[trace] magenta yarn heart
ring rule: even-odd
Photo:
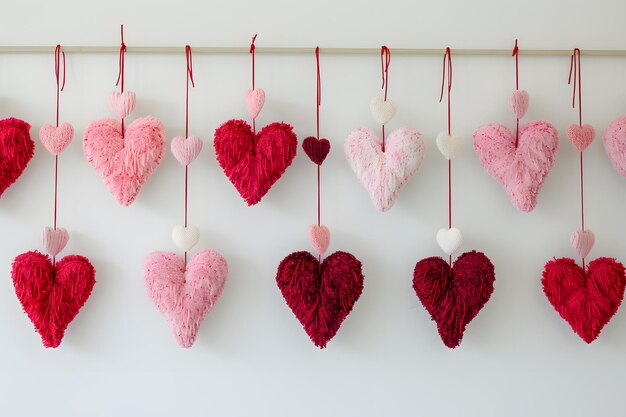
[[[474,132],[474,148],[482,165],[505,189],[514,205],[520,210],[526,212],[532,211],[536,205],[538,194],[545,179],[553,165],[558,145],[558,131],[550,124],[543,121],[533,121],[520,129],[517,149],[515,145],[515,136],[506,126],[495,124],[483,125]]]
[[[585,124],[581,126],[577,124],[570,124],[566,130],[566,135],[574,147],[580,152],[582,152],[591,144],[595,137],[595,132],[594,127],[588,124]]]
[[[226,260],[217,252],[206,249],[195,254],[188,262],[186,267],[183,259],[174,253],[168,252],[153,252],[145,260],[143,266],[143,276],[148,295],[158,309],[167,319],[170,323],[176,340],[181,347],[188,348],[194,344],[200,326],[206,315],[214,306],[222,294],[224,286],[227,280],[228,268]]]
[[[42,238],[45,250],[49,255],[54,257],[60,253],[64,249],[67,244],[69,240],[69,235],[68,231],[64,228],[60,228],[54,229],[49,227],[45,227],[43,231]]]
[[[144,117],[133,121],[126,129],[122,136],[120,121],[107,118],[93,121],[87,126],[84,135],[83,149],[87,160],[103,178],[105,184],[121,205],[128,206],[133,202],[145,182],[158,166],[163,156],[166,140],[164,135],[162,123],[157,119],[152,117]]]
[[[308,231],[309,241],[317,254],[321,255],[325,253],[329,247],[330,239],[330,231],[327,226],[323,225],[310,225]]]
[[[603,133],[603,141],[606,152],[615,168],[622,176],[626,177],[626,116],[622,116],[612,121]]]
[[[523,118],[527,111],[529,104],[529,97],[528,93],[524,90],[514,90],[509,97],[509,106],[517,119]]]
[[[39,131],[39,137],[41,142],[48,151],[54,155],[59,155],[72,141],[74,134],[73,126],[69,123],[61,123],[58,127],[48,124],[42,125]]]
[[[182,136],[174,137],[171,144],[171,152],[179,163],[184,166],[187,166],[197,158],[201,151],[203,146],[203,143],[201,139],[195,136],[190,136],[186,138]]]
[[[254,119],[258,116],[264,105],[265,99],[265,93],[263,89],[252,89],[247,91],[246,98],[246,104],[248,113],[251,118]]]
[[[110,93],[108,102],[111,110],[121,118],[125,118],[132,113],[135,107],[136,103],[136,95],[133,91],[115,92],[115,91]]]

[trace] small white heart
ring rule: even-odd
[[[443,228],[439,229],[437,233],[436,238],[437,242],[445,254],[450,255],[456,251],[460,247],[463,238],[460,230],[454,227],[449,229]]]
[[[448,135],[446,132],[442,132],[437,135],[436,142],[437,147],[441,153],[446,159],[451,160],[455,158],[457,153],[462,147],[463,143],[461,138],[456,135]]]
[[[182,251],[187,252],[192,248],[198,243],[200,237],[200,233],[199,229],[195,226],[191,226],[185,227],[181,225],[177,225],[172,230],[172,239],[175,245]]]
[[[69,235],[68,231],[64,228],[60,228],[54,229],[50,227],[45,227],[43,231],[42,236],[44,246],[47,253],[54,257],[64,249],[69,240]]]
[[[394,101],[389,99],[385,101],[383,97],[378,96],[374,98],[370,101],[370,110],[373,117],[376,122],[383,125],[390,121],[395,115],[397,110],[397,107]]]

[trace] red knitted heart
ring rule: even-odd
[[[34,153],[34,142],[30,137],[29,133],[30,125],[22,120],[11,118],[0,120],[0,195],[20,177]]]
[[[565,258],[550,260],[545,266],[542,279],[542,283],[545,295],[558,313],[585,342],[591,343],[598,337],[603,327],[608,323],[619,307],[624,296],[625,284],[624,266],[612,258],[599,258],[590,262],[585,272],[573,259]]]
[[[259,132],[255,134],[247,123],[242,120],[229,120],[215,130],[214,143],[218,162],[229,179],[247,203],[251,205],[257,204],[289,166],[295,156],[297,147],[297,138],[290,125],[283,123],[273,123],[265,127]]]
[[[313,255],[305,251],[301,251],[290,254],[282,260],[278,268],[276,279],[278,285],[288,305],[296,316],[315,345],[322,348],[332,339],[362,293],[363,287],[363,276],[361,268],[361,262],[352,255],[346,252],[338,251],[325,258],[321,264]]]
[[[481,252],[471,251],[460,255],[451,268],[447,261],[439,257],[430,257],[417,262],[414,270],[413,287],[418,297],[437,325],[442,340],[447,347],[455,349],[461,342],[466,325],[477,315],[489,299],[493,291],[495,278],[494,267],[490,260]]]
[[[318,165],[321,165],[330,151],[330,142],[326,139],[317,139],[316,137],[310,136],[305,139],[302,144],[303,149],[311,161]]]
[[[23,253],[15,258],[12,269],[12,277],[17,297],[22,305],[24,310],[40,334],[44,346],[55,348],[59,346],[69,323],[73,320],[89,297],[95,282],[95,270],[87,258],[77,255],[69,255],[57,262],[55,267],[47,255],[35,251]]]

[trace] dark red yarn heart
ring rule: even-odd
[[[69,255],[63,258],[54,265],[49,257],[33,250],[17,256],[13,262],[12,277],[16,294],[26,313],[41,336],[43,346],[55,348],[60,345],[67,327],[88,299],[95,283],[95,270],[87,258],[77,255]]]
[[[611,258],[599,258],[590,262],[585,271],[571,259],[565,257],[547,262],[543,270],[542,282],[544,293],[557,312],[586,343],[591,343],[598,337],[603,327],[607,324],[618,309],[624,297],[625,283],[625,272],[622,264]]]
[[[362,293],[364,280],[361,268],[361,262],[350,253],[339,251],[332,254],[321,262],[307,251],[301,251],[290,254],[282,260],[278,268],[276,280],[286,302],[300,322],[315,345],[322,348],[332,339]]]
[[[481,252],[472,251],[464,253],[458,257],[451,269],[447,261],[439,257],[430,257],[417,262],[414,270],[413,287],[418,297],[437,325],[440,336],[445,345],[450,348],[455,348],[461,343],[465,327],[479,312],[489,299],[493,291],[495,278],[494,266],[488,258]]]
[[[250,205],[257,204],[289,166],[296,154],[297,146],[297,138],[290,125],[283,123],[273,123],[264,127],[260,132],[254,134],[251,127],[244,120],[229,120],[217,129],[214,138],[214,145],[218,161],[227,176],[244,199]]]
[[[330,151],[330,142],[326,139],[317,139],[316,137],[310,136],[305,139],[302,144],[303,149],[311,161],[318,165],[321,165],[327,156]]]
[[[34,142],[31,138],[29,133],[30,125],[24,121],[14,118],[8,118],[0,121],[0,195],[20,177],[34,153]]]

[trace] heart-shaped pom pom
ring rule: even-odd
[[[395,115],[397,110],[397,107],[394,101],[389,99],[384,101],[383,97],[378,96],[374,98],[370,101],[370,110],[373,117],[376,122],[383,125],[390,121]]]
[[[247,110],[249,115],[252,119],[256,119],[263,107],[265,102],[265,93],[263,89],[252,89],[247,91],[246,98],[246,102]]]
[[[39,137],[41,142],[48,151],[54,155],[59,155],[71,142],[73,138],[74,132],[73,126],[69,123],[61,123],[58,127],[48,124],[42,125],[39,131]]]
[[[302,147],[306,154],[312,162],[318,165],[321,165],[327,156],[330,151],[330,143],[326,138],[318,139],[315,137],[310,136],[305,139],[302,144]]]
[[[115,92],[115,91],[110,93],[109,98],[109,106],[111,110],[121,118],[125,118],[132,113],[135,107],[136,101],[136,95],[133,91]]]
[[[316,253],[320,255],[324,254],[327,250],[329,246],[330,240],[330,232],[327,226],[323,225],[320,226],[316,225],[310,225],[308,231],[309,240]]]
[[[457,153],[462,147],[462,141],[460,137],[456,135],[449,135],[445,132],[442,132],[437,135],[436,142],[437,147],[441,153],[446,159],[451,160],[455,158]]]
[[[178,225],[173,228],[172,233],[172,239],[175,245],[182,251],[187,252],[191,249],[198,243],[200,236],[200,232],[197,227],[192,225],[185,227],[182,225]]]
[[[527,111],[529,104],[529,97],[528,93],[524,90],[514,90],[509,97],[509,105],[514,115],[519,119],[523,118]]]
[[[450,255],[458,250],[462,242],[463,237],[461,231],[455,227],[448,229],[442,228],[438,230],[436,237],[437,242],[445,254]]]
[[[593,247],[595,243],[595,235],[591,230],[587,229],[585,230],[576,230],[571,234],[570,238],[570,242],[573,249],[576,254],[581,258],[586,258],[589,253]]]
[[[178,136],[173,139],[171,145],[171,152],[179,163],[184,166],[187,166],[197,158],[203,147],[203,143],[201,139],[195,136],[190,136],[186,138],[182,136]]]
[[[570,124],[567,128],[566,133],[567,137],[575,148],[580,152],[582,152],[591,144],[595,137],[595,132],[594,127],[588,124],[585,124],[581,126],[577,124]]]
[[[42,236],[44,247],[48,254],[54,257],[60,253],[65,247],[69,240],[69,235],[68,231],[64,228],[60,228],[54,229],[49,227],[45,227],[43,231]]]

